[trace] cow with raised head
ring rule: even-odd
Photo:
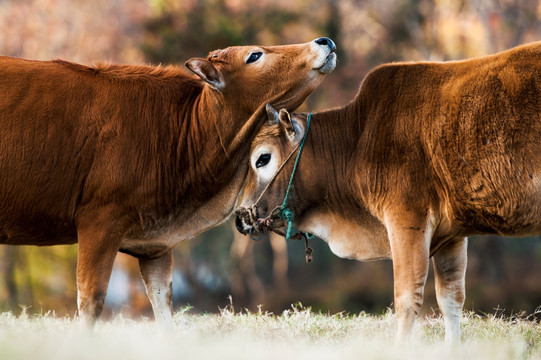
[[[335,45],[329,38],[319,38],[308,43],[282,46],[254,46],[232,47],[211,52],[207,58],[192,58],[185,63],[194,75],[176,67],[113,65],[85,66],[64,61],[34,61],[0,56],[0,243],[14,245],[49,245],[78,243],[77,290],[79,316],[91,324],[101,313],[114,260],[118,251],[136,256],[157,321],[170,322],[172,250],[180,242],[224,221],[233,210],[248,171],[246,160],[251,142],[264,119],[264,104],[269,101],[276,106],[296,109],[336,65]]]
[[[394,275],[394,301],[398,324],[397,337],[399,341],[408,340],[421,306],[430,257],[434,266],[437,300],[445,320],[446,344],[457,342],[460,337],[460,318],[465,296],[465,283],[467,236],[478,234],[520,235],[541,234],[541,43],[533,43],[491,56],[463,61],[436,63],[428,62],[388,64],[378,67],[366,76],[355,98],[345,106],[313,114],[307,131],[307,114],[291,114],[286,110],[276,111],[268,107],[270,120],[253,142],[250,158],[250,169],[236,226],[245,233],[252,229],[278,228],[285,223],[278,217],[290,179],[298,146],[306,133],[306,138],[294,177],[287,204],[294,216],[294,223],[300,231],[312,233],[325,240],[337,256],[361,260],[392,258]]]

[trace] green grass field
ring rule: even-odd
[[[541,327],[535,322],[519,318],[504,318],[494,315],[481,316],[470,314],[465,315],[462,320],[462,345],[450,351],[443,350],[443,320],[438,317],[427,317],[420,320],[416,326],[415,340],[406,348],[399,348],[393,345],[395,318],[391,312],[381,315],[339,315],[320,314],[301,307],[293,307],[289,311],[276,315],[265,313],[235,313],[223,309],[220,314],[194,315],[187,309],[175,313],[175,326],[170,330],[158,329],[151,320],[128,320],[118,316],[109,321],[100,321],[92,331],[80,327],[77,321],[70,318],[58,318],[53,315],[27,316],[15,316],[7,312],[0,315],[0,359],[116,359],[273,359],[277,360],[300,359],[496,359],[541,359]]]

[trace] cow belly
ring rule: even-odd
[[[519,167],[512,167],[508,168],[501,166],[502,170],[498,172],[486,170],[473,174],[463,186],[463,191],[457,191],[458,194],[462,194],[462,198],[458,197],[456,202],[460,205],[454,211],[454,216],[458,221],[461,227],[467,229],[466,233],[482,233],[506,235],[520,235],[536,234],[541,231],[541,184],[541,176],[535,172],[526,172]]]
[[[62,245],[74,244],[77,243],[77,238],[75,228],[69,225],[62,226],[61,224],[34,222],[29,222],[19,226],[11,224],[8,226],[4,225],[0,227],[0,244],[13,245],[35,245],[39,246]]]
[[[146,258],[157,258],[167,253],[175,247],[181,242],[188,238],[180,231],[167,230],[162,232],[148,235],[143,238],[127,238],[123,240],[120,247],[120,251],[137,257]]]

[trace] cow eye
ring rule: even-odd
[[[271,154],[263,154],[261,155],[260,155],[256,162],[256,168],[259,168],[264,166],[268,164],[271,158]]]
[[[253,63],[257,61],[262,55],[262,52],[251,52],[246,61],[247,64]]]

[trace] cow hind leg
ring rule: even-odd
[[[172,292],[172,277],[173,251],[171,250],[160,258],[151,259],[139,258],[139,265],[149,299],[151,303],[155,317],[157,323],[163,326],[172,326],[173,323],[171,310]]]
[[[110,219],[111,212],[103,211],[100,216],[87,216],[83,217],[90,220],[79,222],[78,227],[77,296],[79,316],[83,323],[91,326],[102,312],[108,285],[115,258],[119,248],[121,240],[121,235],[118,231],[118,224],[111,224]]]
[[[465,277],[467,261],[467,239],[463,238],[458,238],[448,242],[434,254],[433,259],[437,300],[440,310],[443,315],[445,324],[445,346],[448,348],[460,342],[460,320],[465,299]]]

